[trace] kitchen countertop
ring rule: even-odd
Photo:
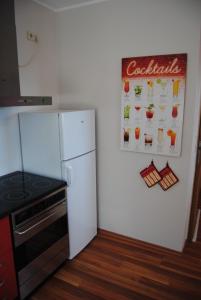
[[[29,173],[25,172],[17,171],[0,177],[0,218],[1,218],[28,204],[45,196],[53,192],[58,189],[66,186],[66,182],[64,181],[51,178],[34,174]]]

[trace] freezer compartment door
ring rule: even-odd
[[[69,248],[70,252],[69,259],[71,259],[77,255],[93,238],[97,233],[97,214],[96,191],[96,182],[95,151],[89,153],[72,160],[63,163],[62,169],[63,175],[63,179],[66,180],[68,185],[67,190],[68,223],[69,229]]]
[[[78,156],[91,151],[95,149],[95,110],[87,110],[81,111],[63,112],[59,114],[60,124],[60,130],[61,152],[62,160],[67,160]]]
[[[20,113],[19,115],[22,153],[24,170],[28,172],[36,173],[37,174],[51,177],[61,179],[61,156],[60,149],[58,113],[38,113],[35,112],[31,113]]]

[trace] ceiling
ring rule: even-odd
[[[57,12],[65,10],[88,5],[101,2],[107,1],[109,0],[32,0],[35,2],[43,6],[52,10],[53,11]]]

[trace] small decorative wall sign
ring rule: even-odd
[[[160,175],[160,174],[156,168],[153,162],[153,160],[150,165],[146,168],[140,172],[140,174],[149,188],[153,186],[159,182],[163,178]]]
[[[159,172],[162,179],[161,180],[159,183],[163,190],[165,190],[165,191],[177,183],[179,180],[178,178],[169,166],[168,162],[166,166],[166,167]]]
[[[140,152],[172,156],[179,156],[181,152],[181,146],[184,104],[187,54],[172,54],[170,55],[164,55],[140,57],[122,58],[122,85],[121,108],[121,150]]]

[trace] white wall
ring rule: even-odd
[[[53,96],[53,104],[57,105],[59,100],[58,93],[58,70],[56,50],[56,44],[55,40],[56,36],[55,29],[55,14],[49,10],[38,5],[29,0],[16,0],[16,23],[18,48],[19,64],[26,64],[33,55],[33,58],[30,63],[25,67],[20,69],[21,94],[25,96],[36,96],[49,95]],[[28,109],[34,109],[29,107],[30,108],[0,108],[0,176],[10,172],[21,169],[21,162],[18,124],[17,119],[17,112]],[[36,46],[26,40],[26,31],[28,30],[38,34],[39,41],[38,46]]]
[[[185,237],[185,227],[189,206],[189,199],[186,194],[193,185],[188,186],[188,174],[190,163],[194,120],[196,88],[196,79],[198,66],[200,27],[201,2],[196,0],[186,1],[174,0],[109,0],[109,1],[85,7],[63,11],[57,15],[60,58],[60,82],[61,106],[69,108],[82,108],[95,107],[97,114],[97,141],[98,177],[99,227],[132,237],[178,250],[182,249]],[[121,57],[163,54],[188,53],[187,85],[182,148],[182,155],[178,158],[173,158],[120,151],[120,108],[121,86]],[[160,170],[168,160],[181,181],[169,191],[164,192],[157,186],[151,189],[147,189],[138,173],[153,159]]]
[[[58,103],[59,99],[58,94],[58,67],[56,35],[56,29],[55,22],[56,20],[55,13],[37,4],[30,0],[16,0],[16,22],[17,32],[18,54],[18,61],[19,65],[26,65],[26,67],[20,67],[20,73],[21,93],[23,96],[32,95],[36,96],[47,95],[53,96],[54,104]],[[38,38],[38,42],[37,44],[27,41],[26,36],[27,30],[37,34]]]

